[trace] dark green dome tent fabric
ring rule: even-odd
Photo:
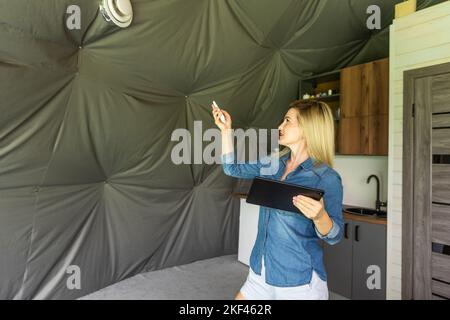
[[[202,120],[204,129],[214,127],[209,105],[214,99],[233,115],[234,127],[276,128],[289,102],[297,98],[298,78],[388,56],[388,27],[393,20],[395,0],[391,0],[132,0],[134,16],[131,26],[124,30],[106,22],[98,10],[99,0],[0,0],[0,299],[70,299],[82,296],[137,273],[237,252],[239,200],[230,196],[239,181],[224,175],[220,164],[175,165],[171,160],[171,151],[176,142],[171,141],[171,133],[179,127],[193,131],[193,121]],[[374,4],[381,7],[382,30],[366,29],[367,7]],[[66,26],[69,5],[78,5],[81,10],[81,30],[71,30]],[[72,266],[78,267],[81,275],[81,289],[68,289],[67,282]],[[420,8],[440,1],[419,1]]]

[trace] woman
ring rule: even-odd
[[[338,243],[342,237],[343,225],[342,208],[343,188],[339,174],[332,169],[334,154],[334,125],[332,112],[327,104],[314,101],[303,103],[297,101],[291,104],[279,128],[279,144],[286,147],[279,153],[279,169],[275,175],[263,177],[325,190],[323,198],[319,201],[301,195],[295,196],[292,200],[299,212],[291,212],[263,207],[260,208],[257,237],[250,258],[250,268],[248,277],[235,299],[239,300],[244,299],[254,300],[259,299],[328,299],[327,277],[323,262],[323,254],[319,238],[330,244]],[[234,163],[234,154],[231,116],[226,111],[212,108],[215,123],[222,131],[222,156],[223,170],[227,175],[239,178],[250,179],[260,175],[261,167],[269,162],[259,160],[256,164],[245,163],[241,164]],[[220,111],[225,115],[225,122],[220,121]]]

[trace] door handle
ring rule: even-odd
[[[356,225],[355,228],[355,241],[359,241],[359,225]]]
[[[344,226],[344,238],[347,239],[348,239],[348,223],[345,223]]]

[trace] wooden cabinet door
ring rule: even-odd
[[[367,76],[363,78],[368,82],[362,86],[367,88],[367,105],[368,127],[368,149],[366,154],[371,155],[388,155],[388,122],[389,92],[389,59],[382,59],[365,64],[365,72]]]
[[[346,68],[341,70],[341,117],[339,124],[338,153],[350,155],[387,155],[388,151],[388,128],[389,72],[389,60],[388,58]]]
[[[388,155],[388,117],[390,116],[386,115],[376,115],[368,116],[368,150],[368,154],[373,155]]]
[[[338,153],[348,155],[357,154],[361,153],[360,127],[360,122],[361,118],[357,117],[350,118],[341,118],[339,125],[339,138],[338,147],[339,145]]]
[[[341,95],[340,101],[341,115],[342,118],[357,117],[361,116],[361,107],[363,103],[362,86],[363,82],[362,79],[363,75],[364,65],[359,65],[350,67],[341,70],[341,81],[340,85]]]
[[[367,101],[367,111],[365,115],[384,115],[388,114],[389,100],[389,58],[385,59],[379,60],[365,64],[365,71],[366,77],[363,77],[363,81],[367,82],[362,86],[368,89],[366,97]]]
[[[349,155],[367,154],[369,151],[369,125],[368,120],[370,119],[366,116],[367,117],[362,117],[342,118],[339,123],[339,134],[338,147],[339,145],[338,154]]]

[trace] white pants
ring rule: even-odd
[[[261,275],[257,275],[250,267],[249,274],[246,281],[240,291],[246,300],[328,300],[328,290],[327,283],[321,279],[315,271],[313,271],[311,282],[309,284],[293,287],[278,287],[270,285],[265,282],[265,275],[264,260],[263,258]]]

